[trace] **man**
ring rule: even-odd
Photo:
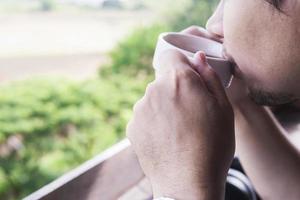
[[[217,9],[207,24],[207,30],[195,27],[190,27],[182,32],[202,36],[223,42],[226,50],[225,55],[236,62],[235,78],[230,89],[224,90],[217,76],[207,63],[203,52],[198,52],[195,56],[196,63],[191,63],[181,54],[176,51],[168,51],[161,57],[160,64],[165,69],[156,80],[149,84],[143,98],[134,106],[134,115],[127,128],[127,134],[138,157],[145,174],[149,179],[152,185],[154,197],[167,197],[177,199],[198,200],[220,200],[224,198],[224,188],[227,171],[232,160],[235,148],[246,172],[262,199],[280,200],[284,199],[295,200],[300,200],[300,153],[293,147],[285,136],[284,132],[269,110],[261,105],[279,105],[299,100],[300,94],[300,0],[221,0]]]

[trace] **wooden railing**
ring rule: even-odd
[[[66,174],[49,184],[25,198],[25,200],[94,200],[98,199],[109,200],[114,200],[119,198],[144,178],[144,175],[140,167],[136,157],[131,148],[128,140],[124,140],[87,162],[70,172]]]
[[[113,200],[117,199],[126,200],[130,200],[151,199],[151,189],[150,185],[145,178],[137,159],[131,148],[128,140],[124,140],[99,155],[70,172],[66,174],[25,198],[25,200]],[[300,112],[280,112],[277,117],[289,133],[289,137],[292,138],[293,143],[300,147]]]

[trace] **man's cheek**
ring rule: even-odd
[[[236,63],[241,69],[243,71],[246,73],[250,73],[251,69],[250,70],[249,66],[253,66],[256,62],[257,57],[254,55],[259,52],[256,50],[260,47],[256,47],[257,43],[255,39],[255,33],[251,33],[253,32],[246,26],[242,23],[236,20],[226,17],[224,20],[224,45],[227,51],[234,59]]]

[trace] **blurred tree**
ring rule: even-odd
[[[186,3],[186,8],[181,10],[177,10],[177,12],[168,15],[169,21],[170,26],[173,31],[179,31],[186,28],[187,27],[193,25],[205,26],[207,20],[210,16],[215,8],[218,1],[220,0],[188,0]]]
[[[56,5],[56,0],[40,0],[41,4],[41,10],[44,11],[50,11],[55,9]]]
[[[204,26],[207,20],[212,13],[218,1],[216,0],[186,0],[183,5],[182,0],[165,0],[158,4],[158,0],[152,0],[154,2],[146,4],[150,7],[160,9],[163,15],[157,24],[150,26],[138,28],[132,31],[132,34],[122,40],[109,54],[111,61],[109,64],[100,69],[100,73],[102,77],[112,76],[115,74],[121,74],[125,76],[135,77],[142,74],[149,76],[153,75],[152,63],[152,59],[158,37],[161,32],[170,31],[179,31],[189,26],[194,25]],[[169,6],[172,2],[172,9],[165,9],[171,7]]]
[[[167,30],[166,26],[158,25],[153,25],[148,27],[141,27],[136,29],[127,37],[122,40],[109,54],[111,61],[108,65],[104,66],[100,69],[100,73],[102,77],[109,77],[115,74],[121,74],[124,76],[128,76],[133,78],[139,76],[151,76],[153,71],[152,66],[152,58],[156,44],[157,39],[159,34]]]

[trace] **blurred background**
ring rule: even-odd
[[[143,94],[146,85],[153,79],[152,58],[158,34],[165,31],[179,31],[191,25],[204,25],[216,5],[216,0],[0,0],[0,199],[7,200],[19,199],[31,193],[111,146],[124,138],[126,124],[131,116],[131,109],[133,105]]]

